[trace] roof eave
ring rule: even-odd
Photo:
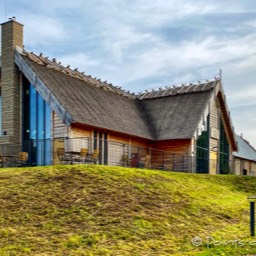
[[[73,120],[72,124],[84,126],[90,127],[94,128],[108,131],[112,131],[120,134],[127,135],[138,138],[147,140],[154,141],[154,139],[150,137],[146,136],[143,137],[143,136],[136,135],[131,133],[127,133],[116,130],[114,130],[107,128],[96,126],[95,126],[88,124]]]
[[[223,117],[226,124],[227,131],[229,135],[231,144],[232,146],[232,151],[237,151],[238,149],[237,141],[236,140],[235,136],[234,127],[232,123],[230,112],[228,109],[228,108],[225,95],[220,81],[218,89],[216,92],[218,100],[219,100],[220,107],[222,111]]]
[[[233,154],[234,157],[237,158],[244,160],[251,161],[251,162],[255,162],[256,164],[256,159],[246,158],[248,157],[242,156],[241,156]]]

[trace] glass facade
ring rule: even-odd
[[[219,163],[219,169],[221,174],[227,174],[230,172],[229,161],[229,145],[222,120],[220,120],[220,142]]]
[[[198,138],[197,140],[196,147],[196,172],[199,173],[209,173],[209,114],[207,118],[207,122],[205,125],[205,129]]]
[[[23,84],[23,144],[24,150],[29,152],[29,163],[32,165],[47,165],[51,164],[51,110],[47,103],[43,99],[38,93],[33,86],[26,81]]]

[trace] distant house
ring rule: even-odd
[[[256,150],[250,145],[248,141],[247,141],[241,136],[236,135],[236,137],[238,145],[238,151],[233,153],[234,158],[233,167],[235,174],[240,175],[248,175],[255,176],[256,174]]]
[[[140,94],[132,94],[101,80],[63,66],[54,59],[50,60],[41,54],[37,55],[31,52],[27,52],[23,47],[23,25],[12,19],[2,25],[1,99],[2,103],[1,109],[2,117],[1,124],[2,128],[1,145],[20,145],[19,150],[29,151],[30,163],[37,165],[53,164],[58,162],[56,151],[59,146],[56,141],[62,141],[62,146],[66,148],[71,140],[73,149],[77,150],[81,147],[87,148],[90,152],[95,149],[99,149],[100,155],[97,162],[101,164],[118,164],[125,159],[129,159],[132,166],[137,166],[135,157],[139,157],[141,151],[144,155],[150,155],[150,166],[163,169],[167,167],[174,170],[180,163],[186,171],[212,174],[229,172],[232,159],[232,153],[237,150],[237,146],[232,124],[220,78],[193,84],[185,84],[181,86],[162,88],[158,90],[149,90]]]

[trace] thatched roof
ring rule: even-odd
[[[152,99],[148,100],[143,100],[141,103],[147,116],[149,121],[152,125],[154,132],[154,138],[157,140],[178,139],[176,138],[183,139],[192,138],[197,128],[199,123],[203,116],[202,116],[209,103],[209,100],[212,94],[213,90],[204,91],[195,93],[190,93]]]
[[[136,95],[125,91],[108,83],[84,74],[78,71],[63,66],[54,59],[50,60],[41,55],[37,55],[24,51],[20,53],[16,51],[15,56],[15,61],[23,73],[41,94],[44,99],[49,103],[53,110],[59,114],[64,122],[68,125],[71,123],[78,123],[106,129],[152,140],[182,139],[192,138],[213,94],[215,89],[221,82],[217,79],[210,81],[205,81],[200,83],[183,85],[178,87],[169,87],[155,91],[149,91]]]
[[[43,56],[37,57],[35,54],[20,54],[21,57],[37,77],[34,81],[29,81],[34,85],[40,79],[45,86],[49,93],[53,95],[55,99],[65,110],[70,115],[72,123],[79,123],[101,128],[112,130],[132,135],[149,139],[153,139],[149,126],[138,106],[138,102],[134,100],[134,96],[127,93],[117,88],[84,75],[85,76],[80,77],[79,73],[63,67],[42,57]]]

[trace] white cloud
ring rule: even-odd
[[[162,0],[157,1],[153,0],[142,0],[140,1],[136,1],[134,9],[136,9],[139,15],[141,20],[147,24],[154,27],[159,26],[171,21],[193,15],[199,15],[208,13],[214,11],[216,8],[216,4],[212,3],[207,3],[204,1],[192,1],[194,2],[179,0],[181,1],[169,0],[170,1]]]
[[[124,61],[123,56],[128,57],[129,54],[133,54],[132,52],[138,47],[144,46],[148,44],[149,41],[152,45],[152,42],[157,40],[158,39],[151,34],[149,33],[143,33],[135,30],[135,28],[123,25],[115,24],[117,25],[112,25],[112,29],[104,31],[101,35],[103,41],[102,43],[106,51],[110,51],[111,56],[111,60],[119,64],[123,61]]]
[[[251,28],[256,28],[256,19],[252,20],[246,23],[246,25],[253,27]]]
[[[233,106],[237,108],[242,107],[246,107],[247,105],[249,109],[250,108],[254,105],[253,109],[251,109],[254,113],[255,118],[256,116],[256,103],[255,99],[256,95],[256,89],[248,88],[245,91],[242,87],[240,90],[234,90],[236,91],[232,94],[228,96],[230,104],[231,102]]]
[[[256,149],[256,137],[255,132],[256,122],[255,111],[250,111],[246,110],[240,111],[240,112],[236,110],[236,112],[233,112],[232,118],[233,122],[235,125],[235,131],[238,135],[239,134],[243,133],[245,139],[247,139]]]
[[[157,42],[150,47],[140,51],[142,52],[130,53],[130,58],[132,57],[133,62],[127,63],[124,60],[123,67],[120,71],[123,75],[124,81],[129,82],[136,80],[154,76],[168,76],[168,73],[182,73],[200,69],[208,69],[209,66],[216,67],[213,71],[212,75],[216,73],[221,66],[224,70],[229,63],[238,59],[241,59],[241,65],[250,65],[250,58],[256,51],[255,44],[256,36],[240,38],[233,40],[219,41],[219,39],[212,36],[199,41],[186,41],[180,44],[168,44],[158,38],[154,38],[151,34],[152,41]],[[115,70],[115,73],[118,69],[118,66]]]
[[[28,44],[32,46],[36,46],[38,44],[42,45],[46,45],[54,41],[56,42],[56,41],[60,42],[68,38],[68,35],[63,24],[59,21],[56,19],[51,18],[42,16],[35,15],[31,16],[31,15],[21,19],[23,24],[25,24],[25,39],[28,43]]]
[[[88,68],[92,67],[96,67],[100,65],[100,63],[96,60],[92,59],[85,54],[83,53],[75,53],[77,54],[64,55],[63,57],[63,55],[59,57],[61,62],[62,62],[62,65],[71,65],[71,68],[78,68],[82,71],[86,71]],[[83,69],[83,70],[80,69],[84,68]]]

